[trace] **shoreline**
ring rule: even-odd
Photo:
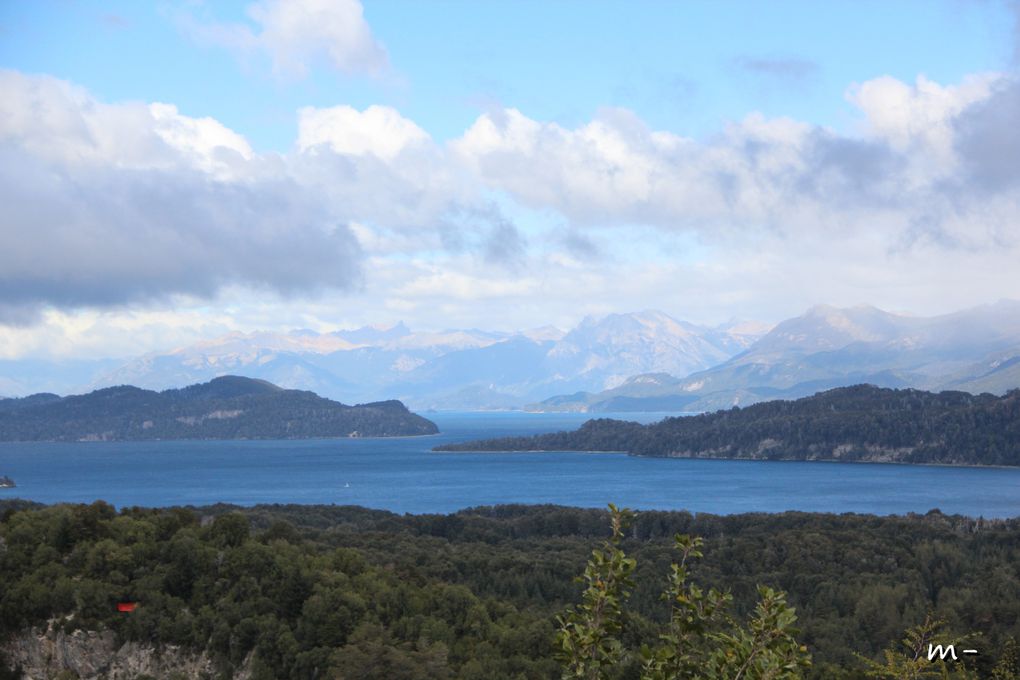
[[[523,508],[528,511],[546,508],[606,512],[606,505],[570,505],[559,503],[500,503],[464,506],[451,511],[427,512],[404,512],[359,504],[325,503],[265,502],[249,504],[218,502],[199,504],[150,505],[116,504],[101,498],[81,502],[69,501],[45,502],[25,498],[15,497],[0,499],[0,511],[21,505],[43,507],[68,506],[88,506],[98,502],[112,506],[118,513],[129,508],[160,510],[187,509],[193,511],[208,511],[210,515],[220,515],[234,510],[249,511],[264,509],[298,508],[307,509],[317,508],[346,509],[391,515],[397,517],[453,516],[465,514],[482,514],[502,508]],[[998,523],[1020,521],[1020,514],[1011,516],[988,516],[946,512],[938,508],[931,508],[927,510],[882,514],[874,512],[804,510],[794,508],[772,511],[747,510],[734,513],[724,513],[692,510],[688,508],[663,508],[635,506],[628,508],[638,514],[649,513],[685,514],[695,517],[699,516],[732,518],[769,516],[776,517],[790,514],[840,518],[848,515],[873,518],[915,520],[934,514],[950,518],[956,517],[976,522],[980,520],[991,523]]]
[[[53,439],[19,440],[0,440],[0,446],[7,444],[88,444],[142,443],[163,442],[267,442],[328,441],[334,440],[338,441],[358,439],[364,440],[391,439],[403,439],[422,438],[440,436],[442,432],[422,434],[357,436],[353,437],[348,435],[336,436],[281,438],[186,438],[164,439],[160,438],[146,439],[73,440]]]
[[[655,456],[635,454],[628,451],[610,450],[511,449],[505,450],[478,449],[466,450],[433,450],[428,453],[454,454],[463,453],[480,454],[517,453],[569,453],[592,454],[619,454],[644,459],[695,460],[732,461],[771,463],[822,463],[892,465],[919,467],[933,467],[1020,470],[1020,466],[1002,465],[988,465],[968,463],[940,463],[936,462],[916,463],[901,461],[824,459],[820,458],[812,459],[785,458],[779,459],[709,456],[687,456],[681,455]]]

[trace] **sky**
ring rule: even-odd
[[[6,0],[0,3],[0,359],[122,357],[163,350],[234,331],[348,328],[404,321],[414,329],[475,328],[509,331],[548,325],[569,328],[585,316],[657,308],[678,318],[712,325],[736,318],[776,322],[816,304],[872,304],[891,311],[930,316],[1020,295],[1020,4],[1004,0],[804,2],[511,2],[304,0],[107,2]]]

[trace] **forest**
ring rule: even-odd
[[[589,420],[576,431],[448,444],[435,448],[444,451],[619,451],[641,456],[727,458],[771,460],[832,460],[862,462],[1020,466],[1020,389],[1001,396],[950,391],[935,393],[912,389],[893,389],[859,385],[831,390],[793,401],[775,400],[701,415],[673,417],[648,425],[609,419]]]
[[[158,392],[127,386],[105,388],[88,394],[63,397],[51,394],[38,394],[18,399],[0,399],[0,441],[58,441],[192,439],[284,439],[357,436],[401,436],[434,434],[439,431],[434,423],[409,411],[401,402],[394,400],[351,406],[323,398],[309,391],[288,390],[264,381],[235,376],[223,376],[206,383]]]
[[[23,501],[0,502],[0,633],[7,642],[36,629],[112,631],[118,640],[157,646],[176,645],[213,658],[217,677],[227,678],[244,665],[254,678],[558,678],[567,668],[556,643],[570,614],[589,599],[577,577],[590,570],[612,535],[607,511],[553,506],[500,506],[471,509],[448,515],[400,515],[357,507],[284,505],[115,509],[107,504],[43,506]],[[765,587],[795,612],[796,623],[786,622],[811,662],[788,677],[852,679],[879,676],[873,666],[901,653],[899,642],[908,631],[938,618],[947,634],[965,636],[982,654],[967,662],[972,673],[950,676],[1016,678],[1010,657],[1020,636],[1020,519],[992,520],[945,515],[934,509],[927,514],[889,517],[800,513],[717,515],[648,511],[638,513],[613,544],[633,562],[631,595],[622,603],[618,661],[600,677],[642,678],[641,646],[654,644],[670,621],[670,605],[661,598],[671,583],[678,534],[700,537],[703,557],[687,566],[687,576],[698,588],[728,593],[734,618],[752,618]],[[130,614],[116,610],[123,600],[139,604]],[[7,658],[7,677],[19,677]]]

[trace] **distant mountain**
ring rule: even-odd
[[[642,456],[771,460],[813,460],[1020,466],[1020,390],[1014,390],[1001,397],[947,391],[938,394],[915,390],[896,390],[861,385],[832,390],[794,401],[779,400],[694,416],[670,418],[648,425],[609,419],[590,420],[577,431],[451,444],[436,448],[443,451],[620,451]]]
[[[297,389],[310,389],[325,396],[346,401],[369,401],[393,396],[420,409],[514,409],[561,391],[597,391],[617,386],[634,374],[652,371],[686,373],[711,367],[743,350],[765,331],[760,325],[732,323],[715,329],[678,321],[659,311],[586,318],[567,334],[550,326],[514,334],[489,332],[475,329],[418,334],[402,324],[387,328],[372,327],[321,334],[306,329],[285,334],[262,333],[234,334],[164,353],[145,355],[106,372],[90,384],[91,388],[128,383],[154,390],[229,374],[241,374]]]
[[[839,386],[864,383],[893,388],[948,389],[1001,394],[1020,385],[1020,302],[1005,301],[937,317],[909,317],[866,306],[842,308],[821,305],[771,328],[755,322],[731,322],[714,327],[698,326],[654,310],[586,318],[567,332],[548,326],[518,333],[505,333],[474,329],[416,332],[402,323],[322,333],[306,329],[285,333],[235,333],[166,352],[154,353],[113,365],[109,362],[0,361],[0,393],[67,392],[130,384],[155,391],[232,374],[265,380],[287,388],[308,390],[348,404],[396,398],[416,409],[526,409],[541,411],[703,411],[779,398],[792,399]]]
[[[537,403],[525,405],[525,410],[556,412],[652,412],[657,411],[672,412],[688,410],[699,398],[695,395],[681,392],[683,380],[667,373],[648,373],[630,377],[617,387],[599,392],[580,392],[552,397]]]
[[[0,397],[10,397],[42,392],[66,392],[85,387],[100,379],[107,373],[123,363],[123,360],[111,359],[85,360],[61,360],[27,359],[0,359]]]
[[[306,391],[286,390],[268,382],[235,376],[224,376],[203,384],[157,392],[130,386],[109,387],[83,395],[62,397],[51,394],[40,394],[18,399],[0,400],[0,441],[96,441],[174,439],[285,439],[366,436],[397,436],[431,434],[439,432],[434,423],[410,412],[397,400],[349,406],[326,399]]]
[[[399,323],[391,327],[367,326],[357,329],[336,331],[329,335],[341,338],[351,343],[362,345],[395,340],[412,335],[410,330],[403,322]],[[307,337],[314,337],[318,335],[311,331],[307,331]]]
[[[1020,346],[994,352],[983,360],[967,367],[951,376],[945,383],[945,387],[976,393],[987,392],[997,394],[1001,394],[1020,385]]]
[[[654,371],[683,375],[721,362],[746,348],[747,337],[676,320],[657,310],[628,314],[613,314],[600,318],[587,317],[574,329],[565,335],[547,354],[549,368],[561,375],[597,374],[605,387],[613,388],[634,374]]]
[[[677,378],[678,373],[668,376],[634,376],[615,389],[589,394],[555,396],[529,406],[535,410],[570,410],[600,412],[615,410],[657,410],[668,403],[681,410],[704,411],[778,398],[798,398],[822,390],[864,382],[889,388],[953,389],[1001,394],[1020,385],[1020,302],[1004,301],[995,304],[929,318],[897,315],[867,306],[842,309],[817,305],[803,315],[780,323],[741,353],[713,367]]]

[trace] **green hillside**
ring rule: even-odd
[[[129,386],[112,387],[77,396],[36,395],[20,399],[0,400],[0,441],[93,441],[183,439],[288,439],[334,437],[425,435],[439,432],[434,423],[411,412],[399,401],[386,401],[350,406],[320,397],[311,392],[283,389],[267,382],[235,376],[224,376],[205,383],[174,390],[156,392]]]
[[[450,444],[436,448],[445,451],[568,450],[587,451],[621,451],[643,456],[777,460],[824,460],[973,465],[1020,465],[1020,390],[1014,390],[1001,397],[960,392],[931,393],[913,389],[899,390],[860,385],[832,390],[793,401],[777,400],[695,416],[668,418],[650,425],[607,419],[590,420],[577,431]]]

